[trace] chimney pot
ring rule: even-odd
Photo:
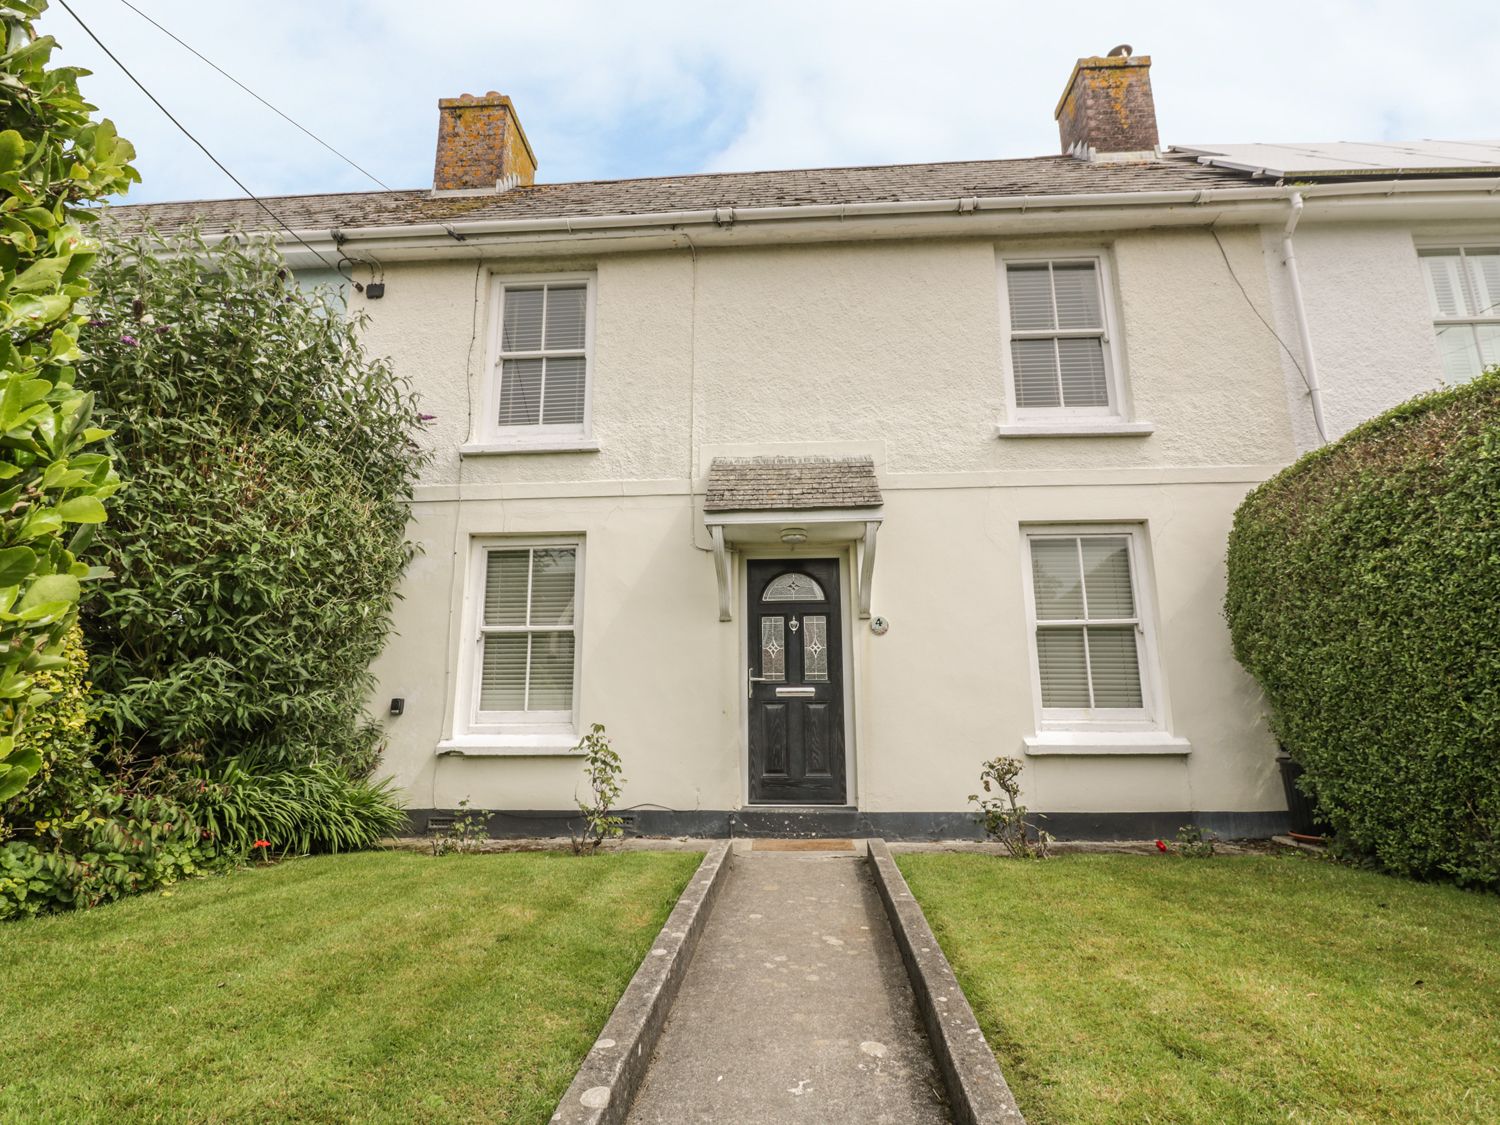
[[[440,117],[434,176],[434,191],[493,191],[533,183],[537,162],[509,97],[491,91],[481,97],[465,93],[456,98],[446,98],[439,101]]]
[[[1078,59],[1055,111],[1063,152],[1082,159],[1097,160],[1153,159],[1157,154],[1159,139],[1149,75],[1150,56],[1130,56],[1128,47],[1120,53]]]

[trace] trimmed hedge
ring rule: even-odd
[[[1258,679],[1270,704],[1272,726],[1292,757],[1305,767],[1304,784],[1342,841],[1398,873],[1500,887],[1500,372],[1498,367],[1470,383],[1417,398],[1357,428],[1342,439],[1305,457],[1251,493],[1237,511],[1229,543],[1226,609],[1236,657]]]

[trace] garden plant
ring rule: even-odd
[[[1420,877],[1445,877],[1470,885],[1500,887],[1500,542],[1500,368],[1469,383],[1420,397],[1364,424],[1333,444],[1311,453],[1252,492],[1236,513],[1228,551],[1227,615],[1236,656],[1264,689],[1273,729],[1293,759],[1306,769],[1301,782],[1335,829],[1337,845],[1371,857],[1389,870]]]

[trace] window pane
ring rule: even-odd
[[[493,550],[486,552],[486,579],[483,622],[487,625],[526,625],[529,553],[526,549],[513,550]]]
[[[1091,626],[1087,630],[1094,703],[1095,708],[1141,708],[1142,701],[1135,626],[1119,626],[1097,627]]]
[[[1058,327],[1065,329],[1102,329],[1103,325],[1096,266],[1092,263],[1056,264],[1053,268],[1053,283]]]
[[[1074,338],[1057,340],[1060,365],[1063,405],[1067,407],[1107,407],[1109,403],[1108,384],[1106,379],[1103,352],[1104,342],[1099,338]]]
[[[1037,617],[1042,620],[1081,619],[1084,615],[1083,589],[1080,579],[1076,539],[1037,538],[1031,540],[1033,583]]]
[[[1478,338],[1481,365],[1485,368],[1496,365],[1500,365],[1500,325],[1481,325],[1476,327],[1476,334]]]
[[[539,287],[521,289],[511,288],[505,289],[501,347],[504,352],[521,351],[535,351],[541,349],[544,290]]]
[[[809,575],[798,573],[780,575],[768,584],[761,598],[766,602],[801,601],[825,601],[825,594],[820,584]]]
[[[827,620],[825,616],[817,615],[804,616],[804,680],[808,682],[826,682],[828,678],[828,661]]]
[[[1500,318],[1500,250],[1477,250],[1466,253],[1477,306],[1473,315]]]
[[[545,348],[549,350],[582,349],[585,345],[586,288],[582,287],[554,287],[548,288],[546,304]]]
[[[781,616],[764,616],[761,621],[761,675],[764,679],[782,682],[785,678],[785,619]]]
[[[532,552],[532,577],[530,623],[534,626],[573,624],[576,568],[576,551],[572,548],[539,549]]]
[[[566,711],[572,708],[575,636],[570,632],[539,632],[531,635],[531,671],[528,711]]]
[[[545,360],[546,389],[542,422],[547,425],[582,424],[584,415],[585,381],[586,359],[579,357],[550,357]]]
[[[1122,536],[1082,538],[1081,544],[1087,602],[1088,619],[1130,618],[1135,616],[1131,581],[1128,540]]]
[[[1053,313],[1050,270],[1046,263],[1035,265],[1010,265],[1006,270],[1010,322],[1013,330],[1021,331],[1053,329],[1056,325]]]
[[[1058,387],[1056,343],[1053,339],[1018,339],[1011,342],[1017,404],[1019,409],[1054,407],[1062,405]]]
[[[503,360],[502,367],[499,418],[500,426],[535,425],[540,421],[543,371],[545,360],[538,358],[516,360]]]
[[[1446,379],[1456,382],[1468,380],[1479,374],[1481,368],[1475,328],[1469,325],[1459,325],[1443,326],[1437,327],[1437,337],[1442,359],[1443,374]]]
[[[1451,317],[1467,315],[1468,311],[1461,274],[1461,257],[1456,253],[1423,255],[1422,261],[1426,271],[1429,295],[1434,317]]]
[[[1040,628],[1037,633],[1037,644],[1043,706],[1049,708],[1088,708],[1090,704],[1082,627]]]
[[[479,708],[483,711],[519,711],[524,709],[528,635],[521,633],[489,634],[484,638]]]

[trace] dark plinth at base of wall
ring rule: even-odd
[[[817,808],[749,807],[733,810],[704,810],[632,809],[620,813],[628,836],[714,838],[879,838],[908,841],[976,840],[981,834],[970,812],[867,812],[845,807]],[[1289,822],[1287,812],[1245,811],[1160,811],[1154,812],[1032,813],[1033,821],[1060,840],[1136,840],[1172,837],[1182,826],[1193,825],[1227,839],[1261,839],[1286,832]],[[487,825],[489,835],[496,839],[562,837],[581,831],[582,822],[576,811],[512,810],[489,813]],[[452,822],[457,810],[407,809],[410,835],[428,835]]]

